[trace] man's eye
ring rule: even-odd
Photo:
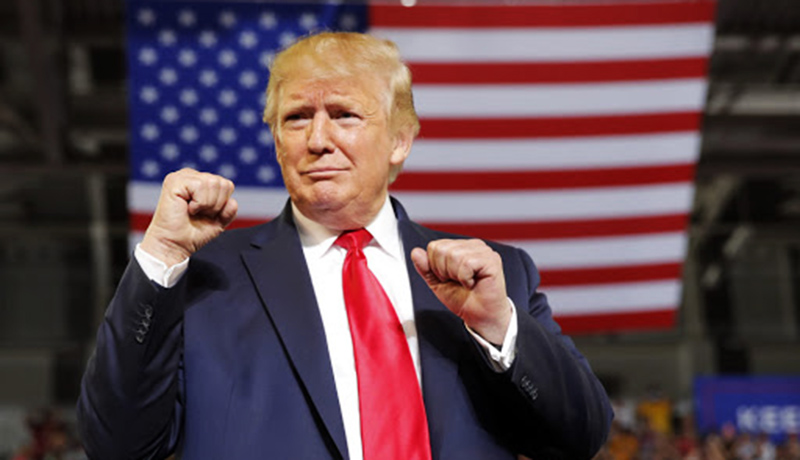
[[[353,118],[358,118],[357,114],[347,111],[342,111],[335,114],[336,118],[344,119]]]

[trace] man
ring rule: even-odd
[[[543,295],[536,291],[539,277],[528,255],[516,248],[434,232],[411,222],[400,204],[388,197],[388,186],[409,153],[419,127],[412,100],[410,74],[392,43],[361,34],[324,33],[302,40],[278,55],[271,70],[265,115],[274,135],[277,155],[290,200],[280,217],[265,225],[222,233],[237,213],[230,180],[186,169],[166,176],[155,215],[122,280],[98,334],[97,350],[87,369],[78,406],[81,433],[91,458],[162,458],[177,450],[182,458],[377,459],[512,459],[521,454],[538,459],[589,459],[605,440],[611,415],[605,392],[569,339],[562,337]]]

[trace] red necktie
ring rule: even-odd
[[[341,234],[335,243],[347,250],[343,268],[343,291],[353,343],[358,382],[362,442],[364,460],[431,460],[428,427],[421,392],[406,337],[391,302],[375,276],[369,269],[362,248],[372,240],[372,236],[365,228]]]

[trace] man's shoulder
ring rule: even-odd
[[[433,228],[421,224],[409,219],[409,223],[413,226],[430,241],[441,239],[477,239],[481,240],[501,255],[512,254],[516,256],[525,251],[520,248],[504,243],[476,236],[464,234],[454,233]]]
[[[277,229],[279,217],[261,224],[246,227],[242,227],[226,230],[199,250],[195,255],[201,258],[217,258],[224,255],[238,254],[243,250],[266,243],[272,238]]]

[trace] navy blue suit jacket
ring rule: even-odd
[[[288,205],[281,216],[270,223],[247,229],[228,231],[192,256],[187,272],[175,288],[163,289],[150,282],[134,260],[127,269],[98,332],[96,350],[87,367],[78,404],[79,430],[90,458],[104,460],[162,458],[176,450],[183,459],[348,459],[345,436],[322,323],[299,239]],[[517,307],[519,328],[517,356],[511,370],[495,373],[461,321],[440,303],[413,267],[408,254],[415,247],[425,247],[432,240],[453,236],[428,229],[411,222],[398,202],[393,202],[408,263],[419,342],[423,391],[434,459],[514,459],[519,452],[535,459],[589,459],[607,436],[611,413],[605,392],[572,342],[561,334],[544,296],[536,291],[540,277],[526,252],[490,242],[503,259],[508,294]]]

